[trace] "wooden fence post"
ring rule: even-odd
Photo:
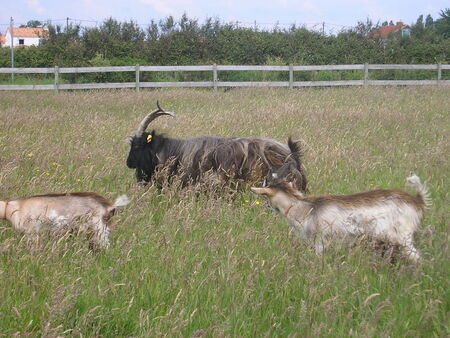
[[[54,68],[54,90],[57,94],[59,91],[59,85],[60,81],[59,76],[59,68],[60,67],[56,66]]]
[[[213,66],[213,86],[214,90],[217,90],[218,75],[217,70],[217,64],[214,63]]]
[[[368,85],[369,76],[369,72],[368,63],[365,63],[364,66],[364,86],[367,87]]]
[[[135,87],[137,92],[139,92],[140,88],[140,67],[138,63],[135,67]]]
[[[439,85],[441,81],[442,77],[442,68],[440,63],[438,63],[437,66],[437,85]]]
[[[293,64],[289,64],[289,88],[292,89],[293,87],[293,78],[294,80],[293,73]]]

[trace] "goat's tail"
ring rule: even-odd
[[[428,190],[425,183],[422,183],[421,179],[415,174],[410,175],[406,180],[406,185],[414,189],[418,193],[418,197],[421,198],[422,201],[425,207],[427,207],[431,206],[431,198]]]
[[[125,195],[120,195],[115,201],[113,207],[114,209],[118,207],[126,206],[127,205],[131,202],[129,198]]]
[[[308,188],[307,187],[308,183],[305,175],[304,168],[302,161],[303,155],[303,151],[301,145],[299,141],[293,141],[291,137],[289,137],[288,140],[288,146],[291,152],[292,153],[288,156],[292,156],[296,164],[296,168],[301,176],[298,179],[302,180],[300,182],[301,189],[300,190],[304,192],[308,192]]]
[[[291,152],[291,155],[292,157],[295,161],[298,167],[301,168],[302,164],[302,160],[303,154],[300,143],[299,141],[293,141],[291,137],[289,137],[288,140],[288,146]]]
[[[7,202],[5,201],[0,201],[0,219],[6,219],[6,210]]]

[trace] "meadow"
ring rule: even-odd
[[[111,249],[101,252],[92,252],[83,237],[43,237],[33,243],[13,230],[8,222],[0,220],[0,336],[186,336],[393,337],[450,336],[449,249],[450,87],[437,87],[284,89],[258,88],[222,91],[177,89],[172,90],[53,92],[0,92],[0,200],[49,192],[96,191],[112,200],[125,192],[133,201],[114,216]],[[305,153],[304,161],[311,194],[350,193],[379,188],[403,188],[406,177],[413,171],[427,182],[433,202],[416,237],[417,246],[425,259],[418,266],[401,259],[393,263],[363,245],[350,249],[336,245],[318,257],[312,250],[312,244],[291,234],[285,219],[270,212],[265,203],[246,189],[236,194],[197,194],[196,189],[137,187],[134,174],[125,164],[129,148],[126,140],[146,113],[154,109],[157,98],[165,109],[177,112],[177,118],[161,117],[150,126],[173,137],[184,138],[197,135],[260,136],[285,141],[289,135],[302,141]]]

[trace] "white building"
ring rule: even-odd
[[[30,28],[13,28],[12,31],[13,43],[14,47],[27,46],[35,46],[39,45],[42,38],[48,35],[48,31],[44,28]],[[8,28],[5,35],[0,36],[0,45],[3,47],[11,47],[11,30],[12,29]]]

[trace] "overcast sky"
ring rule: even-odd
[[[294,23],[298,25],[306,24],[308,28],[320,27],[319,23],[325,22],[327,29],[337,31],[344,26],[353,26],[359,21],[364,21],[368,17],[375,22],[388,20],[396,21],[401,20],[408,24],[415,22],[418,16],[430,14],[436,20],[439,16],[440,10],[450,7],[449,0],[409,0],[405,1],[387,0],[343,0],[339,1],[325,0],[217,0],[75,0],[0,0],[0,32],[4,33],[12,16],[17,25],[32,20],[46,21],[51,19],[53,23],[64,24],[66,16],[72,19],[87,21],[74,21],[83,25],[96,25],[95,21],[99,22],[108,17],[112,17],[122,21],[132,19],[144,27],[153,19],[157,21],[170,15],[179,18],[185,11],[190,18],[196,18],[202,23],[206,17],[220,18],[222,22],[232,22],[239,21],[246,25],[252,24],[256,21],[261,28],[270,27],[278,21],[281,27]]]

